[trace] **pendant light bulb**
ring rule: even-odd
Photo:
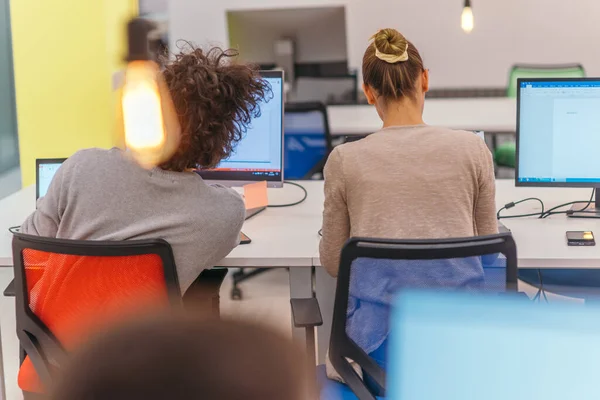
[[[474,27],[474,19],[470,0],[466,0],[465,5],[462,12],[461,19],[461,26],[464,32],[467,33],[471,33]]]
[[[159,66],[152,60],[148,44],[148,35],[153,27],[148,21],[137,18],[129,22],[128,28],[129,50],[128,59],[121,99],[121,112],[125,146],[129,154],[144,168],[152,168],[168,160],[176,150],[180,137],[180,130],[177,118],[169,91],[162,77]]]

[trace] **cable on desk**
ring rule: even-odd
[[[562,214],[572,215],[572,214],[581,212],[585,213],[592,203],[593,202],[596,189],[594,188],[592,192],[589,200],[583,208],[579,210],[555,211],[553,210],[559,209],[566,206],[582,203],[582,201],[577,201],[565,203],[557,206],[550,209],[544,214],[539,218],[546,218],[551,215]]]
[[[303,191],[303,198],[295,202],[287,204],[282,204],[268,205],[269,208],[278,208],[289,207],[301,204],[302,203],[307,199],[308,195],[306,188],[305,188],[301,185],[294,182],[288,181],[284,181],[284,184],[295,186],[299,188]]]
[[[497,218],[498,220],[502,219],[519,218],[536,216],[539,218],[546,218],[552,215],[563,214],[571,215],[575,213],[585,213],[593,202],[596,189],[592,189],[592,193],[588,201],[582,200],[564,203],[545,211],[544,203],[541,199],[533,197],[527,198],[514,202],[508,203],[497,212]],[[541,211],[532,213],[511,215],[504,216],[499,214],[503,211],[514,207],[517,205],[527,201],[538,201],[541,205]],[[579,203],[587,203],[581,210],[554,211],[570,205],[578,204]]]
[[[511,202],[504,205],[497,213],[497,219],[519,218],[523,217],[536,216],[541,217],[544,213],[545,210],[543,201],[541,199],[534,197],[529,197],[531,198],[526,198],[515,202]],[[538,201],[541,206],[541,212],[504,216],[500,215],[503,210],[507,210],[516,206],[517,205],[528,201]]]

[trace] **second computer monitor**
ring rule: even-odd
[[[518,79],[517,152],[516,181],[517,186],[558,186],[581,187],[600,187],[600,157],[598,156],[600,147],[600,78],[574,78],[550,79]]]
[[[262,181],[267,181],[269,187],[281,187],[283,183],[283,114],[284,108],[283,71],[261,71],[260,76],[271,86],[267,96],[260,104],[260,116],[252,119],[242,140],[238,143],[230,157],[222,162],[214,169],[200,169],[196,171],[206,180],[215,181],[228,186],[240,186],[247,183]]]

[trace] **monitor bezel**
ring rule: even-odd
[[[36,188],[36,200],[40,198],[40,194],[39,191],[40,187],[39,183],[39,169],[41,165],[46,164],[61,164],[61,165],[68,159],[66,158],[43,158],[39,159],[36,159],[36,184],[35,182]]]
[[[279,188],[283,187],[284,175],[284,125],[285,95],[284,91],[285,87],[284,70],[260,70],[259,75],[263,78],[277,78],[281,79],[281,96],[280,100],[281,104],[281,164],[280,174],[273,176],[258,176],[254,179],[250,171],[241,171],[195,170],[202,179],[210,183],[215,183],[230,187],[238,187],[246,184],[266,181],[268,186],[272,188]]]
[[[517,120],[516,127],[516,154],[515,177],[515,186],[520,187],[553,187],[590,188],[600,188],[600,180],[596,182],[523,182],[519,180],[520,154],[520,126],[521,104],[521,82],[578,82],[595,81],[600,82],[600,77],[585,77],[583,78],[517,78],[517,101],[516,105],[517,109],[516,116]]]

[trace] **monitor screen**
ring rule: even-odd
[[[222,161],[215,169],[197,171],[205,180],[214,180],[232,186],[255,181],[267,181],[270,186],[281,186],[283,179],[283,87],[283,71],[261,71],[261,76],[269,83],[272,92],[260,105],[260,117],[253,118],[242,139],[236,146],[232,155],[227,159]]]
[[[64,159],[54,159],[50,160],[36,160],[37,168],[36,191],[36,198],[44,197],[46,194],[51,183],[53,178],[57,171],[64,161]]]
[[[600,358],[600,322],[597,305],[585,305],[553,302],[543,307],[532,303],[526,298],[502,296],[480,296],[462,293],[422,293],[403,293],[395,305],[391,326],[387,381],[388,387],[386,399],[435,400],[458,399],[462,400],[553,399],[600,399],[600,387],[597,383],[597,371]]]
[[[597,153],[600,146],[600,80],[574,78],[572,79],[541,79],[519,80],[517,143],[517,184],[523,185],[558,186],[600,186],[600,158]]]

